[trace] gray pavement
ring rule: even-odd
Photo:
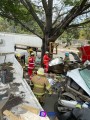
[[[56,94],[54,94],[50,96],[48,95],[46,96],[45,101],[45,105],[43,107],[44,109],[47,113],[48,115],[48,112],[54,112],[54,105],[55,103],[58,99],[58,95]],[[50,120],[55,120],[55,117],[57,116],[49,116]]]

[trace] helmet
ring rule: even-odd
[[[32,55],[34,55],[33,51],[31,54]]]
[[[45,53],[48,54],[50,52],[46,51]]]
[[[65,56],[69,57],[69,53],[65,53]]]
[[[81,104],[77,103],[75,106],[76,108],[80,108],[81,109],[82,108]]]
[[[17,57],[21,57],[21,54],[19,53],[16,54]]]
[[[44,75],[44,69],[43,68],[39,68],[37,72],[37,74],[42,75]]]

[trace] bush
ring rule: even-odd
[[[88,44],[90,44],[90,41],[88,41]]]

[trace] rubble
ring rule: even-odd
[[[4,65],[2,65],[4,64],[0,65],[1,67],[1,71],[0,72],[2,73],[3,70],[6,70],[6,74],[1,74],[0,73],[1,82],[0,80],[1,84],[0,89],[1,90],[2,87],[3,89],[3,91],[0,91],[0,97],[1,99],[1,95],[4,99],[5,98],[6,101],[4,102],[2,98],[1,100],[0,98],[1,105],[3,102],[3,106],[2,107],[0,106],[3,113],[6,110],[8,110],[18,116],[19,115],[25,113],[25,110],[24,110],[18,107],[23,104],[27,104],[28,106],[32,105],[31,106],[33,105],[33,107],[38,108],[41,110],[42,110],[42,108],[38,102],[38,101],[34,95],[32,91],[28,85],[25,79],[22,78],[19,74],[16,69],[18,68],[13,68],[16,66],[14,65],[12,66],[13,70],[12,75],[9,74],[9,71],[11,74],[12,69],[7,70],[9,69],[7,68],[11,68],[10,65],[12,64],[8,64],[7,66],[6,62]],[[8,86],[9,84],[9,95],[7,99],[6,98],[7,92],[5,88],[8,88],[5,86]],[[8,77],[8,78],[6,77],[7,75]],[[4,66],[4,69],[3,67],[2,66]],[[3,118],[5,117],[4,115]],[[1,76],[3,75],[3,77]]]

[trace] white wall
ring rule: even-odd
[[[39,47],[39,49],[42,45],[42,40],[38,37],[34,35],[19,34],[6,33],[0,32],[0,43],[2,39],[4,41],[3,44],[0,44],[0,53],[9,53],[14,52],[14,45],[16,44],[25,45],[33,47]],[[6,61],[4,62],[13,62],[14,60],[14,54],[9,54],[7,55],[6,56]],[[0,63],[3,63],[5,58],[5,56],[1,56],[0,54]]]
[[[42,40],[38,37],[34,35],[29,35],[21,34],[17,34],[15,38],[15,44],[26,45],[27,46],[36,47],[40,47],[41,49],[42,44]]]
[[[8,39],[8,37],[16,42],[14,43],[16,44],[25,45],[33,47],[41,47],[42,45],[42,40],[38,37],[34,35],[22,34],[8,33],[6,33],[0,32],[0,40],[2,36],[6,39]]]
[[[0,32],[0,40],[3,40],[3,44],[0,44],[0,54],[1,54],[2,53],[13,53],[13,54],[7,54],[6,57],[6,61],[4,62],[13,62],[14,60],[14,39],[9,35],[8,36],[5,34],[1,34]],[[0,55],[0,59],[0,63],[3,63],[5,59],[5,56],[2,56]]]
[[[0,44],[0,53],[9,53],[7,54],[6,55],[6,60],[5,60],[5,56],[1,56],[0,54],[0,63],[4,63],[4,59],[5,61],[6,62],[10,62],[15,63],[13,65],[15,69],[15,72],[19,74],[19,77],[20,75],[22,79],[23,75],[23,70],[21,66],[17,60],[16,59],[14,55],[15,53],[14,49],[15,41],[15,36],[14,38],[12,34],[6,34],[2,33],[4,34],[0,33],[0,40],[3,40],[4,41],[3,44]]]

